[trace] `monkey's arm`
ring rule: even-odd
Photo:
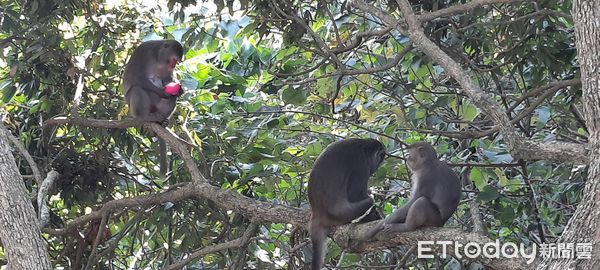
[[[138,86],[147,91],[155,94],[162,98],[168,98],[172,96],[168,94],[164,91],[164,86],[159,87],[153,84],[149,79],[142,76],[141,76],[137,78],[138,84]]]
[[[333,216],[338,220],[344,223],[348,223],[364,214],[368,209],[372,207],[374,203],[373,198],[369,197],[357,202],[350,202],[345,199],[341,201],[336,203],[328,213]]]

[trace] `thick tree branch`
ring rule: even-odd
[[[464,256],[464,250],[458,246],[459,253],[455,253],[455,243],[463,245],[470,243],[478,243],[481,248],[484,244],[495,242],[490,239],[477,233],[468,233],[459,229],[451,228],[424,228],[412,232],[387,235],[377,234],[376,241],[364,242],[355,245],[351,245],[349,239],[360,239],[379,221],[375,221],[370,223],[346,225],[337,229],[333,237],[336,243],[353,251],[358,253],[373,251],[385,248],[394,248],[400,245],[417,245],[419,241],[452,241],[447,247],[447,254],[454,257]],[[481,256],[476,259],[491,269],[500,269],[504,270],[513,269],[530,269],[532,265],[527,265],[525,258],[502,258],[492,259]],[[441,252],[441,245],[430,244],[423,247],[430,248],[434,248],[437,252]]]
[[[160,205],[167,202],[177,202],[189,198],[193,198],[196,194],[191,184],[187,184],[177,189],[164,192],[157,194],[152,194],[130,198],[126,198],[110,201],[106,203],[99,209],[88,214],[75,218],[62,229],[43,229],[44,232],[55,235],[67,235],[78,227],[82,226],[93,220],[101,219],[105,215],[124,209],[144,209],[154,205]]]
[[[500,4],[518,2],[526,2],[523,0],[474,0],[476,1],[471,1],[464,4],[459,5],[455,5],[447,8],[442,9],[432,12],[425,13],[419,16],[418,17],[418,21],[423,22],[428,21],[447,16],[449,16],[461,13],[465,13],[470,11],[476,8],[481,7],[487,5]]]
[[[49,219],[48,194],[49,190],[52,188],[54,181],[61,175],[57,171],[51,170],[41,184],[38,190],[37,199],[40,226],[43,227],[48,223]]]

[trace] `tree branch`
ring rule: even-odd
[[[39,169],[33,158],[29,153],[20,140],[15,137],[8,129],[4,127],[0,127],[6,134],[9,140],[16,149],[26,161],[30,167],[31,170],[35,180],[37,184],[41,184],[43,180]]]
[[[244,245],[244,241],[243,237],[242,237],[226,242],[212,245],[205,247],[194,252],[188,256],[184,259],[179,261],[164,268],[163,270],[170,270],[183,269],[188,263],[205,255],[217,252],[222,250],[240,247],[240,246]]]
[[[417,17],[420,22],[424,22],[447,16],[454,15],[460,13],[465,13],[474,9],[480,7],[487,5],[500,4],[506,3],[521,2],[528,2],[525,0],[474,0],[476,1],[471,1],[464,4],[459,5],[455,5],[447,8],[442,9],[432,12],[425,13]]]
[[[147,129],[155,132],[158,137],[165,140],[182,158],[192,177],[192,182],[160,193],[110,201],[106,203],[98,210],[74,219],[62,229],[43,229],[44,232],[55,235],[66,235],[70,232],[94,219],[100,219],[122,209],[143,209],[153,205],[158,205],[168,202],[177,202],[185,199],[194,198],[210,200],[220,208],[233,211],[247,217],[252,224],[273,223],[283,223],[306,229],[310,215],[309,211],[284,205],[258,201],[244,196],[232,190],[224,190],[210,185],[208,180],[198,171],[191,156],[186,152],[185,144],[179,140],[167,130],[157,124],[151,123],[143,123],[136,120],[104,120],[77,118],[70,119],[64,118],[54,118],[44,122],[43,127],[61,124],[73,124],[89,127],[125,129],[134,126],[142,126]],[[455,239],[466,242],[473,241],[480,243],[492,242],[488,238],[456,229],[444,228],[440,229],[424,229],[395,235],[387,240],[359,244],[357,248],[351,248],[356,252],[363,252],[406,244],[415,244],[418,240],[442,240]],[[375,223],[351,224],[339,227],[334,237],[338,243],[348,243],[352,240],[359,240],[364,239],[365,232],[371,228]],[[190,261],[203,255],[225,249],[242,246],[245,242],[243,237],[235,240],[207,247],[195,252],[186,259],[170,266],[166,269],[178,269]],[[510,259],[510,267],[506,266],[507,262],[503,259],[488,260],[483,258],[483,263],[493,268],[518,269],[521,261],[517,259]],[[342,244],[344,248],[349,244]]]
[[[60,175],[57,171],[51,170],[41,184],[38,190],[37,199],[39,218],[40,227],[44,227],[48,223],[49,219],[49,208],[47,203],[48,201],[48,193],[52,186],[54,182]]]
[[[309,218],[307,211],[294,207],[266,202],[261,202],[244,196],[232,190],[224,190],[210,185],[208,180],[201,174],[185,145],[170,132],[156,123],[145,123],[135,120],[103,120],[79,118],[66,118],[62,117],[46,120],[43,125],[44,129],[52,125],[67,124],[74,124],[89,127],[127,129],[125,128],[142,126],[146,129],[153,131],[157,136],[165,141],[182,159],[191,176],[193,183],[186,185],[175,190],[131,198],[127,198],[110,201],[103,205],[101,209],[75,219],[64,229],[53,230],[47,229],[43,231],[53,234],[63,234],[94,219],[100,219],[104,215],[113,212],[118,209],[146,207],[152,205],[157,205],[168,202],[176,202],[184,199],[196,197],[210,200],[221,208],[234,211],[248,217],[253,223],[263,223],[267,222],[280,223],[287,223],[304,228]]]
[[[423,228],[411,232],[386,235],[377,234],[375,241],[365,242],[353,245],[350,245],[349,239],[361,239],[378,221],[368,223],[347,225],[338,228],[333,237],[334,241],[339,245],[352,251],[360,253],[373,251],[385,248],[395,248],[400,245],[409,245],[414,246],[423,241],[448,241],[452,243],[447,246],[446,251],[448,255],[455,257],[464,256],[464,250],[454,244],[461,244],[463,248],[466,243],[477,243],[481,248],[484,244],[495,242],[490,239],[477,233],[468,233],[459,229],[451,228]],[[530,269],[532,265],[528,265],[523,257],[516,258],[498,258],[494,259],[483,256],[479,256],[476,260],[482,263],[488,268],[505,270],[510,269]],[[424,247],[431,248],[439,253],[442,246],[431,243]],[[458,248],[459,253],[456,252]]]
[[[349,3],[364,12],[374,15],[387,25],[393,26],[404,35],[409,37],[413,41],[414,45],[443,67],[445,71],[459,83],[462,89],[476,106],[489,116],[496,125],[512,155],[517,159],[536,160],[542,159],[556,162],[579,163],[584,164],[589,162],[589,146],[581,144],[555,141],[542,143],[527,139],[517,133],[507,114],[494,99],[492,95],[484,92],[473,80],[466,70],[463,70],[461,66],[430,40],[425,35],[419,21],[406,0],[396,0],[409,28],[402,27],[398,20],[384,11],[366,3],[362,0],[354,0]]]

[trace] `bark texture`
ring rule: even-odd
[[[16,164],[9,147],[6,131],[3,127],[0,127],[0,237],[8,259],[8,269],[26,269],[30,270],[45,269],[52,269],[51,266],[45,242],[41,237],[36,215],[32,204],[28,198],[22,177],[16,169]]]
[[[540,265],[539,269],[554,269],[558,270],[573,269],[597,269],[600,265],[600,155],[600,43],[600,0],[587,1],[583,0],[573,0],[572,14],[575,24],[576,45],[578,52],[578,58],[581,68],[581,75],[584,111],[584,117],[590,134],[589,138],[590,152],[589,174],[584,191],[583,198],[574,215],[569,221],[558,243],[592,243],[591,259],[571,259],[549,260]]]

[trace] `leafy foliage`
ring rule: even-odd
[[[517,160],[507,152],[502,138],[493,129],[491,121],[461,93],[458,84],[438,65],[413,48],[408,38],[393,30],[364,35],[369,31],[385,29],[377,20],[350,8],[345,1],[223,1],[172,0],[152,4],[147,1],[1,1],[0,48],[0,83],[5,120],[44,169],[56,168],[62,175],[52,194],[51,206],[56,228],[114,199],[159,192],[163,187],[189,181],[189,176],[180,159],[172,160],[172,174],[165,180],[158,179],[156,145],[145,131],[130,129],[126,131],[91,129],[68,125],[42,134],[41,121],[57,116],[78,116],[103,119],[125,118],[126,110],[119,86],[124,64],[133,47],[146,39],[175,38],[186,46],[185,60],[177,74],[186,90],[172,119],[172,131],[201,147],[192,154],[212,184],[253,198],[308,209],[305,184],[313,161],[328,144],[343,137],[375,137],[383,141],[391,155],[371,180],[377,202],[388,214],[406,201],[409,179],[399,142],[433,141],[439,154],[473,183],[465,187],[465,199],[448,225],[472,229],[470,199],[479,201],[488,236],[508,241],[539,242],[559,235],[579,200],[587,168],[529,160]],[[546,84],[579,78],[573,39],[573,24],[568,14],[571,1],[539,1],[481,8],[423,24],[429,37],[472,73],[481,87],[502,104],[520,132],[529,138],[583,142],[587,131],[576,111],[582,94],[575,82],[555,89]],[[95,264],[99,268],[162,268],[207,245],[241,237],[250,221],[245,217],[219,209],[209,201],[191,200],[160,205],[137,212],[125,210],[107,222],[112,236],[112,256],[100,256]],[[306,240],[304,231],[282,224],[262,224],[258,233],[261,240],[250,243],[247,254],[237,248],[209,254],[187,266],[191,269],[227,269],[239,255],[248,269],[272,269],[303,265],[310,257],[308,247],[289,251]],[[92,245],[82,246],[77,232],[67,237],[47,236],[54,267],[81,268],[89,258]],[[340,266],[373,265],[395,265],[407,251],[402,248],[362,256],[346,254],[333,246],[326,257],[332,262],[344,258]],[[463,2],[451,0],[414,3],[414,10],[425,13]],[[430,269],[452,261],[410,261],[415,268]],[[373,3],[399,18],[395,1]],[[22,174],[32,174],[26,163],[19,163]],[[83,90],[79,104],[74,99],[78,87]],[[495,164],[471,167],[465,163]]]

